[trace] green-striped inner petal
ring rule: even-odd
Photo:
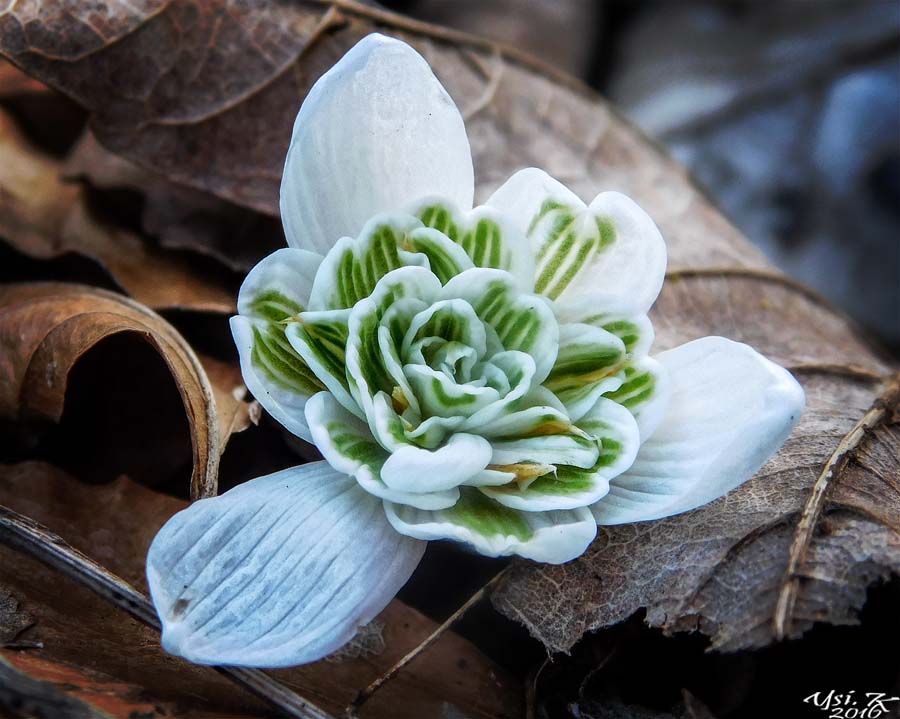
[[[626,352],[632,353],[641,339],[641,329],[635,322],[625,319],[619,319],[601,325],[602,328],[621,339],[625,346]]]
[[[301,314],[301,321],[292,326],[306,349],[301,350],[313,366],[317,365],[347,389],[346,366],[345,359],[348,328],[345,320],[341,319],[327,318],[323,315],[332,315],[336,313],[326,313],[313,312]],[[320,380],[327,383],[327,378],[321,377]],[[312,356],[306,354],[307,350]]]
[[[503,269],[509,269],[510,263],[509,252],[500,226],[492,219],[485,217],[478,218],[472,227],[463,227],[463,220],[455,217],[452,209],[439,205],[424,207],[418,214],[419,218],[425,225],[441,232],[463,248],[476,267]]]
[[[503,506],[486,496],[475,488],[460,487],[460,499],[454,506],[441,512],[446,520],[465,527],[483,536],[513,536],[522,541],[528,541],[535,533],[517,511]]]
[[[656,379],[652,372],[645,370],[643,371],[633,366],[629,365],[624,368],[625,380],[619,389],[606,395],[610,399],[631,410],[650,399],[654,394],[656,383]]]
[[[338,303],[333,308],[350,308],[358,301],[370,295],[378,281],[389,272],[403,265],[398,254],[398,248],[405,235],[387,224],[382,224],[376,226],[365,240],[354,247],[346,249],[339,259],[334,294]]]
[[[502,232],[496,223],[487,219],[480,219],[472,230],[467,231],[460,240],[460,244],[472,260],[475,266],[501,269],[505,269],[504,265]]]
[[[459,243],[461,233],[450,209],[441,205],[434,205],[426,207],[419,211],[418,215],[423,224],[437,230],[448,237],[455,242]]]
[[[607,218],[593,216],[592,221],[584,221],[584,216],[575,209],[550,199],[542,207],[530,224],[529,237],[539,233],[543,235],[536,268],[535,291],[556,300],[579,273],[601,252],[615,241],[615,228]]]
[[[306,363],[293,349],[285,336],[283,326],[275,324],[261,325],[253,324],[253,346],[250,359],[257,371],[280,388],[306,395],[311,395],[325,388]]]
[[[370,396],[382,390],[389,395],[393,390],[394,383],[386,369],[381,354],[377,334],[381,315],[384,311],[379,309],[363,317],[359,325],[359,339],[358,344],[360,360],[360,369],[368,386]]]
[[[591,490],[597,481],[596,469],[584,469],[561,464],[556,470],[555,474],[551,472],[539,477],[529,484],[522,494],[536,494],[560,496],[580,493]],[[521,491],[516,483],[512,483],[497,489],[513,494],[517,494]]]
[[[403,249],[408,252],[418,253],[427,257],[431,271],[438,277],[442,284],[446,284],[451,278],[472,266],[470,261],[457,245],[445,236],[430,229],[422,228],[409,233],[404,242]]]
[[[379,476],[382,467],[388,455],[374,439],[366,439],[360,436],[359,432],[339,421],[331,421],[326,426],[329,436],[334,449],[349,460],[367,466],[375,477]]]
[[[498,280],[488,284],[480,298],[472,304],[479,317],[496,331],[499,339],[506,350],[517,350],[533,354],[542,329],[542,319],[539,313],[526,303],[521,302],[507,283]]]
[[[557,361],[543,385],[556,393],[565,390],[581,388],[601,380],[618,369],[625,356],[624,347],[614,345],[604,345],[597,343],[585,342],[561,344]]]
[[[303,311],[303,307],[298,303],[277,290],[272,289],[261,292],[249,302],[249,309],[252,316],[271,322],[281,322],[295,316]]]
[[[601,328],[621,339],[628,354],[632,354],[643,343],[649,345],[647,334],[652,334],[652,329],[649,329],[649,322],[645,316],[637,318],[617,317],[612,317],[607,312],[584,317],[577,320],[581,323]]]

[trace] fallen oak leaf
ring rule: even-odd
[[[0,166],[0,237],[21,253],[37,259],[50,259],[73,253],[92,259],[108,272],[121,288],[142,303],[157,309],[187,309],[229,313],[234,310],[234,293],[227,285],[191,269],[190,264],[177,256],[154,248],[132,233],[106,225],[95,218],[87,203],[84,189],[77,184],[63,181],[63,163],[35,149],[22,134],[11,117],[0,109],[0,152],[5,160]]]
[[[227,402],[227,427],[221,428],[214,390],[200,361],[188,344],[172,326],[152,311],[136,302],[117,294],[85,286],[51,283],[0,285],[0,350],[3,360],[0,370],[0,418],[8,420],[38,419],[58,422],[62,415],[69,372],[82,355],[103,339],[122,333],[131,333],[151,344],[168,367],[180,393],[189,422],[193,452],[192,497],[216,495],[219,459],[231,430],[247,424],[236,416],[250,408],[234,394],[234,380],[220,397]]]

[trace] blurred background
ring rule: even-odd
[[[692,171],[698,182],[726,215],[784,271],[820,291],[893,351],[900,352],[900,2],[893,0],[674,1],[670,0],[382,0],[386,6],[424,20],[483,35],[528,52],[575,75],[600,91]]]

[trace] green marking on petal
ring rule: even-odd
[[[552,200],[547,200],[530,224],[528,234],[530,238],[540,240],[540,248],[537,255],[535,291],[556,300],[583,269],[588,266],[597,254],[604,251],[615,241],[616,233],[613,223],[607,218],[594,216],[592,222],[586,221],[583,213],[574,208]]]
[[[253,345],[251,353],[251,361],[257,371],[280,388],[304,395],[311,395],[325,388],[306,363],[293,349],[284,334],[284,328],[278,325],[271,324],[266,326],[253,325]]]
[[[527,493],[561,496],[590,491],[595,485],[598,479],[595,469],[583,469],[564,465],[557,467],[556,473],[548,473],[538,478],[528,486]]]
[[[434,228],[455,242],[459,243],[460,237],[460,232],[458,227],[453,218],[452,212],[446,207],[439,205],[432,205],[420,210],[418,214],[420,220],[428,227]]]
[[[623,319],[614,321],[601,325],[603,329],[619,337],[623,342],[628,353],[633,352],[641,337],[640,327],[635,322]]]
[[[609,438],[604,438],[601,443],[601,452],[598,460],[597,467],[608,467],[618,460],[625,448],[622,442]]]
[[[542,330],[542,318],[533,305],[529,306],[527,302],[528,295],[516,297],[506,283],[498,280],[490,283],[481,298],[472,305],[481,319],[494,328],[503,347],[508,350],[518,350],[531,353]]]
[[[348,336],[346,314],[339,311],[302,313],[298,322],[291,324],[287,330],[289,339],[303,357],[309,367],[326,386],[333,381],[338,383],[345,389],[349,388],[346,374],[346,344]]]
[[[291,299],[280,291],[272,289],[261,292],[250,301],[249,308],[251,315],[270,322],[282,322],[302,312],[303,308],[299,303]]]
[[[333,448],[349,460],[368,466],[375,476],[379,475],[382,467],[387,458],[387,454],[377,442],[360,437],[359,433],[340,421],[331,421],[326,426]]]
[[[394,228],[387,224],[381,224],[373,227],[367,237],[351,249],[346,250],[340,259],[337,281],[337,293],[341,303],[340,308],[352,307],[356,302],[370,295],[378,281],[389,272],[403,265],[398,253],[398,246],[403,242],[405,234],[402,230]]]
[[[654,394],[656,382],[655,376],[649,371],[642,371],[633,366],[626,366],[624,370],[625,374],[625,381],[616,391],[609,393],[606,397],[631,410],[650,399]]]
[[[419,211],[418,217],[426,226],[437,230],[449,238],[463,249],[476,267],[491,268],[509,270],[512,262],[510,255],[512,249],[499,224],[489,217],[474,217],[474,226],[465,227],[465,220],[457,215],[452,209],[441,205],[429,205]],[[448,280],[441,278],[444,283]]]
[[[573,216],[573,210],[565,204],[548,198],[542,205],[539,211],[530,222],[527,234],[530,235],[534,232],[538,224],[550,213],[556,211],[560,211],[555,222],[564,225],[571,223]]]
[[[600,328],[619,338],[624,344],[626,353],[635,356],[645,355],[649,349],[654,337],[652,325],[646,315],[632,315],[604,312],[583,316],[579,314],[564,318],[565,322],[576,322],[594,327]]]
[[[457,395],[452,395],[445,392],[443,384],[438,378],[434,378],[431,383],[431,389],[438,403],[444,407],[459,409],[470,406],[477,402],[478,397],[472,394],[469,394],[464,391]]]
[[[472,266],[469,259],[459,246],[443,234],[436,232],[431,228],[421,228],[410,233],[406,238],[402,247],[404,251],[424,255],[428,260],[429,267],[444,285],[453,277]]]
[[[393,389],[394,383],[386,369],[381,355],[377,335],[380,318],[384,311],[380,306],[361,320],[359,327],[359,343],[360,369],[372,395],[379,391],[385,391],[389,396]],[[386,299],[384,304],[390,306]]]
[[[476,489],[468,487],[460,487],[460,499],[454,506],[443,511],[446,520],[466,527],[475,532],[484,536],[513,536],[523,542],[533,538],[534,532],[516,510],[502,506]]]
[[[623,347],[597,345],[587,342],[582,344],[561,345],[557,361],[544,385],[553,392],[576,387],[582,387],[588,383],[593,383],[617,371],[625,355]]]
[[[581,323],[571,323],[560,326],[560,339],[557,359],[544,385],[564,403],[571,417],[578,418],[586,412],[600,394],[619,388],[621,381],[620,371],[626,359],[625,345],[620,338],[600,328]]]
[[[602,217],[595,217],[596,224],[599,234],[599,241],[598,250],[602,251],[611,245],[615,241],[616,233],[614,225],[608,218]]]

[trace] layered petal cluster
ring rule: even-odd
[[[148,558],[148,576],[168,650],[197,662],[281,666],[315,660],[339,646],[379,611],[408,579],[429,539],[452,539],[488,556],[515,554],[541,562],[561,563],[581,555],[603,525],[664,517],[710,502],[749,478],[785,440],[803,408],[803,392],[790,374],[743,344],[711,336],[650,357],[654,333],[647,314],[664,280],[666,256],[664,240],[648,215],[621,193],[602,192],[589,205],[540,169],[517,172],[482,206],[473,208],[473,164],[463,122],[454,104],[422,58],[404,43],[371,34],[316,83],[298,114],[283,177],[281,205],[288,246],[259,262],[242,286],[232,327],[246,384],[259,402],[285,428],[319,448],[324,460],[251,481],[217,498],[199,501],[172,519],[156,537]]]

